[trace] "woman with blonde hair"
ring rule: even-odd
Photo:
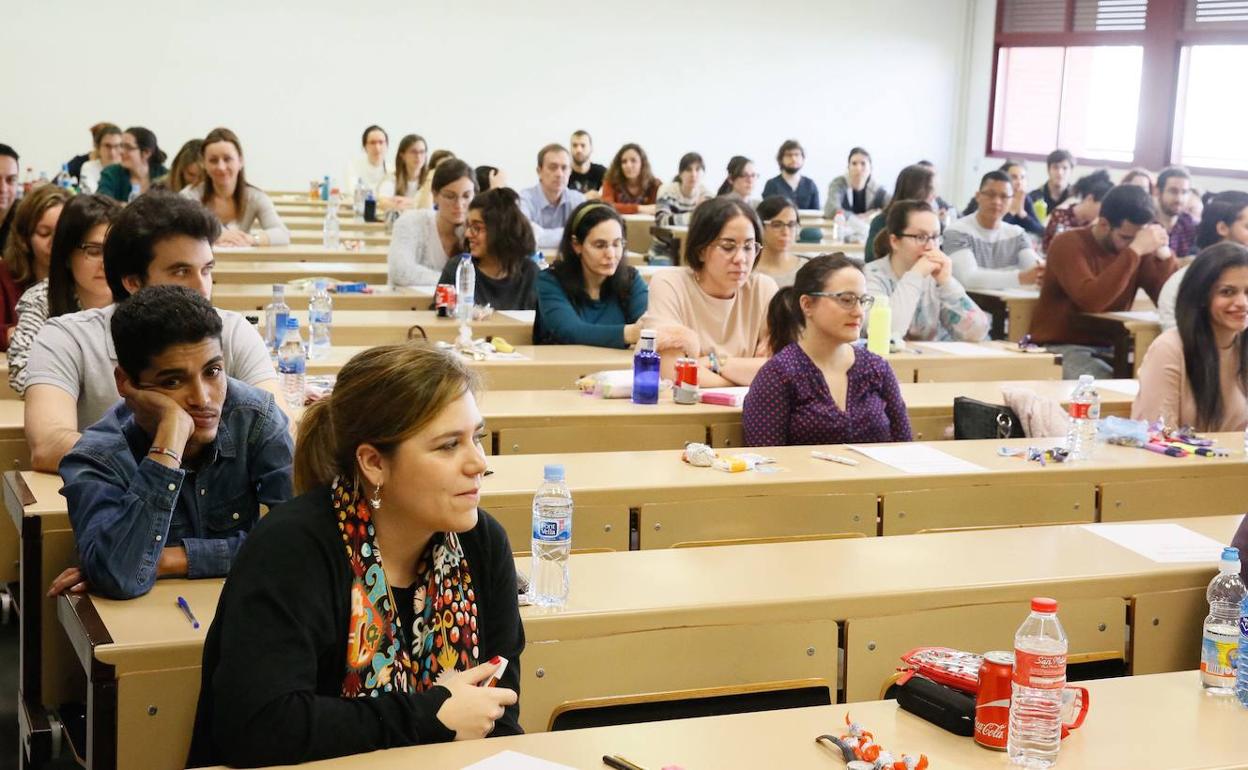
[[[203,178],[203,169],[201,157],[203,144],[201,139],[196,138],[186,141],[175,156],[170,168],[165,185],[171,192],[180,192],[187,187],[199,184]]]
[[[420,344],[379,346],[355,355],[340,371],[333,394],[309,407],[302,418],[294,463],[296,498],[275,508],[252,531],[236,559],[205,641],[200,698],[189,762],[194,766],[219,763],[247,766],[296,763],[408,745],[518,733],[519,660],[524,644],[511,546],[501,525],[478,506],[487,457],[480,443],[486,435],[477,401],[479,378],[458,356]],[[496,687],[481,687],[497,672],[503,656],[509,662]]]

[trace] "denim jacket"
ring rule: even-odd
[[[186,549],[189,578],[225,576],[248,532],[258,519],[260,503],[272,507],[292,497],[292,444],[287,419],[267,392],[230,378],[216,439],[203,450],[198,470],[170,469],[146,456],[153,440],[137,425],[125,402],[119,402],[98,422],[88,428],[58,466],[83,572],[93,591],[112,598],[133,598],[147,593],[154,583],[162,548],[180,546]]]

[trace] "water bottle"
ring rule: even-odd
[[[328,202],[330,197],[330,177],[327,175],[323,177],[320,189],[320,200]]]
[[[266,345],[275,353],[281,344],[286,327],[290,312],[290,308],[285,301],[285,284],[272,284],[272,300],[264,309],[265,313]]]
[[[359,222],[363,221],[364,204],[365,196],[365,185],[363,179],[357,178],[353,196],[353,217],[354,221]]]
[[[309,335],[308,358],[312,359],[321,358],[327,354],[331,344],[332,312],[332,298],[329,292],[327,279],[317,278],[314,284],[314,290],[309,299]]]
[[[456,317],[462,325],[470,325],[472,320],[472,312],[475,305],[475,269],[469,252],[461,255],[460,262],[456,269]]]
[[[877,295],[868,315],[867,334],[867,348],[869,352],[885,357],[890,353],[891,327],[891,307],[888,295]]]
[[[376,214],[377,202],[376,198],[372,190],[368,190],[365,196],[363,207],[363,218],[365,222],[377,222]]]
[[[127,202],[132,202],[142,194],[141,184],[133,181],[130,186],[130,191],[128,195]]]
[[[1236,665],[1236,678],[1235,695],[1241,705],[1248,707],[1248,665]],[[1248,596],[1240,604],[1239,630],[1238,649],[1248,649]]]
[[[659,384],[660,357],[656,350],[656,331],[644,328],[641,332],[633,363],[632,401],[636,404],[656,404],[658,400]]]
[[[1057,617],[1057,602],[1050,598],[1032,598],[1030,615],[1017,630],[1015,638],[1015,665],[1012,677],[1012,691],[1007,742],[1007,752],[1011,763],[1040,768],[1051,767],[1056,761],[1060,743],[1062,701],[1066,678],[1067,637]]]
[[[553,607],[562,606],[566,601],[569,589],[569,575],[567,561],[571,549],[573,504],[571,494],[564,480],[564,467],[558,463],[544,466],[544,481],[533,498],[531,574],[528,595],[529,603],[538,606]]]
[[[1239,551],[1234,547],[1228,547],[1223,550],[1219,565],[1219,574],[1210,582],[1206,594],[1210,612],[1204,620],[1200,663],[1201,683],[1208,694],[1228,697],[1236,692],[1236,661],[1240,635],[1241,606],[1248,593],[1240,574]]]
[[[328,250],[337,250],[340,245],[340,223],[338,217],[338,192],[336,187],[331,193],[323,224],[323,247]]]
[[[1092,375],[1085,374],[1080,376],[1078,383],[1071,396],[1068,410],[1069,422],[1066,446],[1071,460],[1084,460],[1091,459],[1094,453],[1098,421],[1100,416],[1100,398],[1094,384],[1094,379]]]
[[[300,408],[304,405],[306,378],[306,359],[298,319],[294,316],[287,318],[287,324],[281,345],[278,351],[278,369],[280,385],[287,405],[292,408]]]

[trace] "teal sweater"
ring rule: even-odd
[[[128,202],[131,190],[131,183],[129,171],[119,164],[113,164],[102,169],[96,194],[109,196],[124,204]],[[167,169],[161,165],[155,165],[150,168],[150,179],[154,184],[161,178],[167,175]]]
[[[538,344],[577,344],[601,347],[627,348],[623,333],[624,326],[640,319],[648,307],[648,287],[638,272],[633,269],[628,308],[624,307],[617,298],[609,295],[596,300],[573,303],[551,269],[540,272],[537,281],[538,304],[535,340]]]

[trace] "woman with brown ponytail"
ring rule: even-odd
[[[296,763],[399,746],[518,733],[519,658],[524,646],[511,548],[501,524],[477,507],[486,464],[481,442],[485,432],[476,400],[478,377],[456,356],[420,344],[378,346],[356,355],[341,369],[333,393],[304,412],[294,462],[296,498],[271,511],[253,530],[234,563],[205,642],[201,693],[189,764],[271,765]],[[499,668],[501,655],[509,662],[496,687],[484,686]]]

